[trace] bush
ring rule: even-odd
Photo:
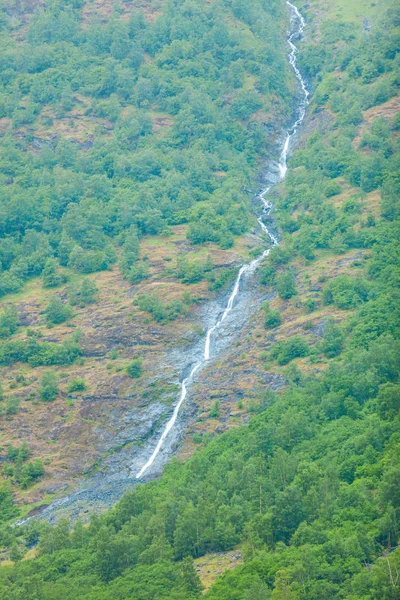
[[[49,258],[46,262],[44,268],[42,272],[42,277],[43,287],[47,288],[56,287],[61,285],[67,281],[67,276],[63,273],[59,273],[59,262],[53,258]]]
[[[369,294],[371,287],[370,283],[366,280],[360,277],[354,278],[345,275],[341,275],[332,281],[328,283],[323,292],[323,302],[328,305],[333,304],[340,309],[351,309],[368,300]]]
[[[175,320],[180,315],[184,308],[183,303],[179,300],[175,300],[169,303],[164,304],[156,294],[144,294],[137,297],[137,304],[140,310],[150,312],[155,320],[159,322],[166,322]]]
[[[55,400],[58,394],[59,387],[58,386],[58,380],[57,375],[53,372],[49,371],[42,376],[41,382],[41,386],[39,389],[40,396],[43,401],[48,402]]]
[[[10,337],[17,329],[19,325],[19,318],[17,310],[15,305],[10,305],[4,309],[0,315],[0,337],[3,338]]]
[[[5,409],[5,413],[8,415],[14,415],[18,413],[19,411],[20,405],[20,401],[17,397],[13,396],[10,396],[7,400],[6,406]]]
[[[278,327],[281,323],[281,313],[277,310],[273,310],[269,307],[269,303],[265,303],[263,308],[265,315],[264,321],[264,325],[266,329],[272,329]]]
[[[281,299],[289,299],[297,294],[295,277],[292,271],[289,270],[282,273],[277,276],[276,285],[277,293]]]
[[[0,486],[0,523],[3,523],[16,516],[19,514],[19,510],[14,503],[12,491],[10,485],[6,483]]]
[[[307,314],[314,312],[316,310],[317,304],[316,300],[309,298],[304,303],[304,309]]]
[[[212,418],[219,418],[220,414],[220,400],[218,399],[213,402],[213,403],[210,410],[209,415]]]
[[[279,365],[285,365],[292,361],[293,359],[306,356],[309,354],[309,348],[306,342],[299,336],[291,337],[287,342],[277,342],[271,350],[270,355],[271,358],[276,360]]]
[[[276,270],[274,266],[274,265],[269,262],[267,262],[265,266],[260,270],[260,282],[265,285],[269,286],[273,286],[275,284],[276,280]]]
[[[341,193],[341,187],[339,183],[335,181],[330,181],[325,187],[325,196],[328,198],[332,197]]]
[[[42,461],[37,459],[30,462],[23,466],[22,469],[19,483],[20,483],[22,489],[26,489],[36,480],[41,477],[44,473],[44,467]]]
[[[182,282],[190,284],[199,282],[204,278],[205,274],[205,265],[197,261],[190,261],[185,257],[179,257],[177,263],[177,278],[182,280]]]
[[[81,378],[73,378],[68,384],[68,392],[73,393],[71,392],[85,391],[87,388],[86,382]]]
[[[322,351],[324,355],[328,358],[332,358],[340,354],[343,348],[344,344],[344,335],[340,328],[331,320],[329,320],[325,327],[323,339],[321,346]]]
[[[87,274],[105,270],[116,261],[116,257],[115,252],[112,246],[108,246],[104,251],[98,250],[84,250],[79,246],[75,246],[72,251],[69,257],[68,266],[82,273]]]
[[[68,296],[70,304],[74,306],[78,305],[82,308],[89,304],[95,303],[97,301],[97,297],[98,289],[95,282],[87,278],[85,278],[80,285],[70,285],[68,292]]]
[[[45,315],[46,321],[48,325],[60,324],[68,320],[73,317],[73,312],[71,307],[63,304],[62,300],[57,296],[53,296],[47,306],[45,311]]]
[[[127,272],[125,276],[128,281],[133,285],[137,284],[141,281],[149,277],[149,268],[147,264],[142,262],[132,266]]]
[[[141,358],[137,358],[132,361],[127,367],[127,372],[130,378],[140,378],[142,374],[142,360]]]
[[[33,367],[40,366],[61,365],[72,364],[82,352],[79,344],[73,341],[66,341],[61,344],[57,343],[39,343],[35,338],[29,338],[26,340],[11,341],[5,343],[0,346],[0,364],[5,365],[10,365],[19,362],[24,362]]]

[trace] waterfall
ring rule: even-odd
[[[175,424],[181,407],[188,393],[188,388],[196,373],[211,359],[211,344],[214,334],[220,327],[228,315],[234,308],[235,300],[240,291],[240,284],[244,276],[254,271],[263,260],[271,252],[269,247],[257,258],[240,268],[232,292],[222,315],[213,326],[208,329],[206,336],[203,355],[192,367],[188,376],[182,381],[180,398],[174,409],[173,413],[166,425],[149,459],[137,474],[135,478],[140,479],[151,466],[159,453],[169,433]],[[305,21],[296,6],[287,1],[290,12],[291,28],[287,40],[290,50],[288,58],[290,64],[300,85],[303,96],[299,104],[296,120],[286,134],[280,155],[278,165],[279,177],[277,183],[282,182],[287,172],[287,159],[292,140],[305,117],[309,94],[305,83],[297,66],[297,54],[298,50],[294,43],[297,38],[301,37],[305,26]],[[271,213],[272,205],[267,196],[273,186],[269,185],[258,196],[261,203],[262,209],[258,222],[262,230],[269,238],[273,246],[278,245],[278,240],[269,230],[263,221],[263,217],[267,216]]]

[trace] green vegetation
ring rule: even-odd
[[[3,343],[0,347],[0,365],[11,365],[20,362],[27,363],[33,367],[40,366],[63,365],[72,364],[82,353],[79,344],[71,339],[60,344],[51,342],[40,342],[34,337],[23,340],[18,340]]]
[[[55,400],[58,394],[59,388],[58,383],[58,379],[56,373],[49,371],[42,376],[41,382],[41,386],[39,390],[40,396],[43,401],[48,402]]]
[[[172,225],[188,224],[187,239],[196,244],[212,241],[227,249],[250,225],[250,209],[245,186],[249,187],[266,144],[262,119],[272,124],[289,113],[291,74],[285,58],[284,32],[286,25],[286,12],[280,0],[253,0],[247,11],[237,2],[188,2],[183,10],[175,2],[166,2],[155,22],[146,19],[143,10],[130,7],[129,18],[123,18],[117,2],[110,16],[87,23],[82,12],[83,0],[63,3],[44,1],[30,14],[24,5],[1,4],[0,16],[3,56],[0,95],[0,115],[7,128],[1,143],[0,177],[2,184],[0,296],[20,291],[28,277],[41,275],[44,287],[55,287],[65,282],[70,270],[84,275],[109,268],[118,262],[121,272],[133,284],[147,276],[145,264],[138,263],[140,238],[145,235],[168,234]],[[169,123],[160,130],[159,120]]]
[[[81,308],[83,308],[88,304],[92,304],[96,302],[98,294],[98,289],[95,282],[86,278],[79,284],[70,284],[68,291],[68,295],[69,303],[73,306],[77,305]]]
[[[266,329],[272,329],[278,327],[281,323],[281,315],[279,310],[275,310],[271,309],[268,302],[265,302],[262,308],[265,314],[264,323]]]
[[[285,365],[296,358],[307,356],[309,353],[309,347],[302,337],[298,336],[295,336],[284,342],[276,342],[270,352],[270,357],[274,360],[276,360],[279,365]]]
[[[210,410],[209,414],[210,418],[218,418],[220,415],[220,403],[219,399],[216,399],[213,403]]]
[[[7,399],[5,409],[5,414],[8,415],[14,415],[18,414],[20,407],[20,399],[14,396],[9,396]]]
[[[6,338],[10,337],[14,333],[15,333],[20,323],[18,313],[16,308],[13,304],[4,309],[0,315],[0,338]]]
[[[30,452],[25,442],[19,448],[11,445],[8,446],[5,458],[5,462],[2,470],[2,474],[12,479],[13,484],[23,489],[27,488],[44,474],[44,469],[42,461],[38,460],[26,462],[30,455]],[[7,493],[7,487],[3,487],[3,496],[0,492],[0,506],[6,510],[10,503],[10,499]],[[17,515],[17,511],[13,511],[13,516]]]
[[[140,378],[142,374],[142,359],[140,358],[136,358],[138,359],[135,359],[128,365],[127,370],[129,377],[134,378]]]
[[[278,294],[281,299],[289,299],[297,294],[296,287],[296,282],[295,277],[292,271],[286,270],[277,276],[276,281],[276,287]]]
[[[45,310],[45,315],[46,321],[49,326],[55,325],[63,323],[67,321],[73,317],[73,313],[72,308],[68,305],[64,304],[61,299],[57,296],[52,296]]]
[[[67,388],[69,393],[85,391],[87,389],[87,385],[85,381],[81,378],[73,378],[68,384]]]
[[[185,307],[183,302],[180,300],[174,300],[168,303],[163,303],[159,296],[154,293],[152,294],[143,294],[138,296],[136,302],[140,310],[149,312],[153,316],[154,320],[161,323],[175,320],[183,311]]]
[[[332,321],[334,320],[329,320],[326,324],[324,331],[322,345],[322,351],[324,355],[328,358],[332,358],[340,354],[344,346],[345,336],[341,329]]]
[[[383,104],[397,92],[400,10],[387,4],[369,31],[361,31],[361,23],[317,20],[318,35],[309,36],[302,50],[302,65],[316,89],[310,109],[316,123],[293,156],[288,178],[276,201],[276,216],[282,226],[282,247],[273,249],[260,277],[262,285],[277,286],[280,306],[301,308],[303,332],[323,310],[319,338],[314,341],[292,332],[282,339],[281,312],[264,305],[266,328],[277,328],[277,337],[267,354],[286,378],[286,387],[275,393],[267,385],[251,408],[251,421],[213,438],[196,436],[197,450],[185,464],[173,459],[160,479],[135,487],[108,513],[92,516],[88,528],[78,521],[71,532],[67,520],[52,526],[35,522],[16,529],[3,523],[0,538],[16,564],[0,568],[0,596],[6,600],[100,600],[133,598],[140,600],[398,600],[400,593],[399,521],[400,517],[399,250],[399,119],[392,114],[369,120],[359,135],[365,109]],[[236,0],[206,5],[191,2],[162,4],[162,14],[150,26],[138,12],[125,24],[116,13],[107,26],[97,25],[82,33],[77,16],[77,1],[56,13],[62,27],[55,27],[54,9],[37,13],[30,22],[30,44],[47,43],[47,54],[33,54],[33,60],[58,58],[52,45],[67,44],[73,62],[81,48],[87,60],[77,73],[96,98],[89,109],[115,125],[110,137],[125,149],[110,160],[108,141],[86,151],[85,170],[74,183],[84,198],[65,210],[53,246],[63,267],[117,259],[127,278],[138,260],[140,235],[167,234],[170,225],[187,222],[190,242],[216,241],[225,248],[246,224],[247,211],[237,182],[255,158],[257,127],[248,134],[248,117],[266,99],[249,88],[249,64],[260,65],[258,51],[270,57],[276,85],[282,84],[278,71],[284,68],[272,45],[274,25],[282,17],[277,3]],[[63,352],[63,360],[72,362],[81,352],[75,341],[59,346],[33,339],[28,342],[4,341],[0,347],[0,363],[54,364],[53,352]],[[203,597],[193,558],[239,547],[245,563],[220,576]],[[59,111],[74,105],[74,86],[43,78],[46,69],[18,83],[34,103],[46,92]],[[160,322],[173,320],[184,308],[185,302],[163,303],[157,295],[139,295],[138,306]],[[148,112],[157,106],[174,114],[170,130],[157,138],[151,132]],[[0,519],[6,522],[17,513],[8,481],[0,489]],[[306,297],[311,286],[300,271],[325,259],[313,297]],[[74,154],[65,144],[54,150],[67,171]],[[182,261],[182,279],[199,279],[198,266]],[[38,112],[18,110],[12,119],[35,122]],[[4,458],[14,470],[21,451],[9,448]],[[35,559],[19,560],[34,543],[39,545]],[[13,285],[15,257],[2,285]],[[218,419],[222,409],[215,399],[208,416]],[[96,75],[88,83],[86,76],[93,69],[92,52],[98,57]],[[222,182],[207,176],[217,168],[227,173]],[[347,15],[357,15],[356,2],[346,4]],[[40,465],[30,467],[31,481],[40,476]],[[236,144],[245,129],[247,138],[239,153]],[[119,63],[129,72],[136,64],[133,85]],[[219,96],[222,78],[231,95]],[[46,177],[53,171],[48,150]],[[129,99],[136,112],[122,111]],[[106,229],[100,221],[114,211]],[[232,135],[227,138],[222,115]],[[266,344],[276,332],[266,331]],[[256,42],[264,35],[268,46]],[[262,76],[252,72],[259,86]],[[304,325],[304,312],[311,314]]]

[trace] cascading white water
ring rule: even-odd
[[[167,436],[175,424],[181,407],[187,395],[188,387],[194,376],[206,362],[210,360],[211,342],[213,334],[217,331],[234,307],[234,303],[240,289],[240,284],[243,276],[254,271],[261,262],[271,252],[269,247],[257,258],[240,268],[231,294],[226,307],[221,317],[207,332],[205,341],[203,357],[192,367],[189,375],[182,381],[180,398],[174,409],[172,416],[167,423],[159,440],[152,454],[146,463],[137,474],[135,478],[140,479],[151,466],[159,453]],[[296,133],[305,116],[309,93],[296,63],[297,48],[292,41],[303,34],[305,22],[297,7],[287,1],[291,14],[291,31],[287,39],[290,50],[288,57],[290,64],[301,87],[303,96],[299,106],[298,117],[286,136],[282,149],[278,165],[279,173],[278,184],[285,178],[287,171],[287,158],[292,138]],[[261,229],[270,239],[273,246],[278,245],[278,240],[269,230],[263,221],[263,217],[270,215],[272,208],[272,204],[266,197],[272,186],[271,184],[258,195],[263,207],[262,213],[258,219]]]

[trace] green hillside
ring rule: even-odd
[[[259,270],[259,285],[264,292],[275,292],[254,318],[254,330],[229,366],[231,373],[253,367],[283,377],[286,383],[276,392],[259,380],[257,401],[246,402],[251,421],[214,437],[198,434],[198,450],[184,463],[174,459],[158,480],[138,486],[103,516],[92,516],[88,526],[78,522],[71,531],[66,520],[54,527],[34,521],[20,529],[4,524],[0,538],[8,561],[0,570],[0,596],[6,600],[110,600],[192,600],[203,597],[212,600],[398,600],[400,592],[399,520],[400,516],[399,251],[399,84],[400,10],[391,1],[374,4],[312,1],[303,4],[302,12],[308,23],[307,36],[300,46],[299,65],[313,90],[307,118],[290,161],[287,179],[274,193],[274,213],[282,239]],[[242,166],[250,179],[260,155],[252,134],[243,149],[231,147],[224,171],[233,170],[200,204],[206,208],[189,222],[188,236],[205,229],[207,211],[213,211],[225,183],[243,180],[232,165],[245,153]],[[280,2],[254,2],[255,22],[246,24],[246,30],[274,32],[275,19],[283,23]],[[205,14],[219,9],[247,22],[254,3],[226,2],[204,4]],[[17,511],[9,488],[4,486],[0,497],[2,512],[9,521]],[[162,138],[172,145],[190,142],[179,137],[175,122]],[[281,83],[279,111],[288,111],[286,83]],[[164,9],[173,10],[174,2],[161,6],[161,16],[150,27],[161,28]],[[218,419],[221,404],[215,400],[209,415]],[[178,213],[170,213],[165,224],[180,223]],[[228,212],[222,211],[219,231],[224,231]],[[216,376],[220,381],[228,371],[222,363]],[[181,59],[181,68],[191,65],[190,54]],[[217,111],[232,110],[215,99]],[[199,147],[208,139],[204,127]],[[181,18],[171,12],[170,25]],[[258,20],[262,10],[273,12]],[[223,246],[223,239],[212,238]]]

